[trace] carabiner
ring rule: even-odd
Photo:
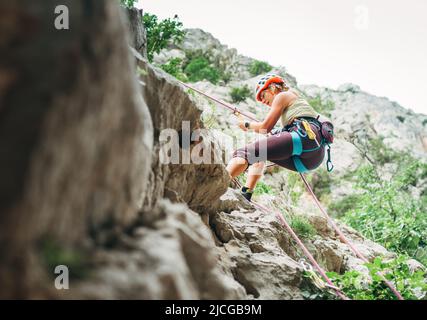
[[[334,166],[332,163],[331,158],[330,152],[330,148],[329,144],[327,144],[328,148],[327,150],[328,158],[327,162],[326,163],[327,171],[330,172],[333,170]]]

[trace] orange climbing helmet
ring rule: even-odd
[[[256,86],[255,93],[255,100],[261,102],[260,95],[262,91],[266,89],[269,85],[273,83],[284,84],[286,88],[288,88],[283,78],[275,74],[268,74],[262,77],[261,77]]]

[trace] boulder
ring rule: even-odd
[[[58,2],[49,0],[42,3],[25,0],[19,3],[3,1],[0,5],[0,20],[7,24],[0,33],[2,52],[0,64],[0,78],[6,79],[1,88],[0,172],[1,176],[0,229],[0,284],[0,297],[26,298],[42,296],[43,288],[54,289],[52,281],[45,279],[46,272],[53,276],[53,270],[46,270],[41,263],[40,241],[48,237],[61,247],[85,247],[97,231],[111,224],[120,229],[132,224],[138,216],[146,190],[145,186],[152,158],[145,155],[152,153],[153,129],[149,111],[141,96],[135,77],[133,62],[130,58],[124,23],[117,4],[112,1],[91,2],[89,7],[87,1],[62,1],[69,9],[71,30],[58,31],[53,27],[53,11]]]
[[[222,159],[222,151],[209,132],[205,130],[201,119],[202,110],[191,98],[184,87],[180,85],[176,80],[162,70],[154,67],[143,61],[139,61],[139,68],[143,71],[142,82],[146,84],[142,89],[145,100],[150,110],[153,121],[155,137],[153,153],[153,162],[149,178],[149,190],[145,199],[145,210],[154,207],[157,200],[166,197],[176,202],[185,202],[193,209],[199,212],[209,208],[210,204],[218,199],[226,191],[229,181],[229,177],[222,161],[216,161]],[[177,156],[177,162],[165,163],[161,155],[167,153],[168,146],[176,147],[169,152]],[[199,159],[200,163],[195,162],[199,153],[203,151],[203,159]],[[176,137],[174,143],[161,137],[168,137]]]
[[[135,8],[126,8],[127,20],[127,26],[130,32],[129,36],[130,44],[136,51],[140,53],[142,57],[147,58],[147,41],[146,32],[143,21],[143,10]]]

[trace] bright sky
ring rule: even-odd
[[[299,84],[313,84],[334,88],[345,82],[356,83],[363,90],[379,96],[385,96],[405,107],[427,115],[427,0],[407,0],[403,1],[389,0],[284,0],[269,1],[239,0],[140,0],[138,6],[146,11],[162,18],[171,18],[177,13],[185,28],[199,28],[210,33],[222,43],[237,49],[240,54],[266,61],[275,66],[285,66],[290,74],[296,77]]]

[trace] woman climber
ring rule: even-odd
[[[244,172],[249,168],[247,181],[241,191],[244,197],[250,201],[254,189],[264,170],[266,160],[293,171],[304,172],[317,168],[323,161],[325,154],[325,144],[333,143],[333,125],[328,121],[322,121],[321,117],[305,99],[301,98],[297,92],[290,89],[281,77],[273,74],[267,74],[260,79],[256,87],[255,94],[256,100],[268,106],[270,110],[263,122],[251,122],[239,121],[239,127],[245,131],[252,130],[259,133],[271,133],[268,137],[257,141],[234,151],[233,156],[227,167],[228,172],[232,179]],[[279,119],[281,119],[282,129],[271,131]],[[330,153],[328,148],[328,160],[327,164],[328,172],[332,170],[330,159]]]

